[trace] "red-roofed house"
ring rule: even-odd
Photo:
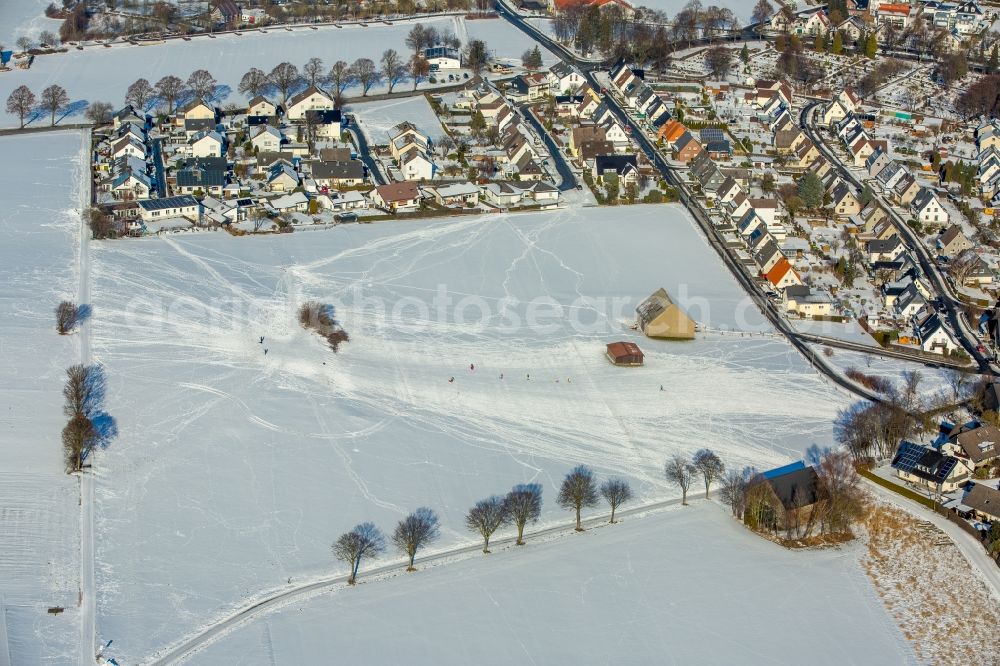
[[[788,286],[802,284],[801,279],[786,258],[781,258],[771,269],[766,275],[767,280],[778,290],[784,289]]]

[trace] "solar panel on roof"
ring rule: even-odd
[[[713,141],[720,141],[724,140],[724,134],[722,130],[718,128],[705,128],[700,130],[700,138],[702,143]]]
[[[907,472],[912,471],[926,452],[924,448],[913,443],[904,441],[900,445],[894,458],[891,465],[894,468]]]

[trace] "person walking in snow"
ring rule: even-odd
[[[474,371],[474,364],[471,364],[470,362],[470,371]]]
[[[453,383],[454,381],[454,377],[450,377],[449,382],[449,383]]]

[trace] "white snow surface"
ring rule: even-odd
[[[77,603],[79,572],[79,480],[64,473],[60,436],[64,422],[61,391],[67,367],[81,360],[77,336],[60,337],[55,330],[54,307],[63,299],[75,300],[78,282],[77,243],[80,220],[78,212],[82,160],[89,154],[89,146],[82,145],[79,132],[0,138],[0,152],[9,158],[0,161],[0,230],[4,239],[0,247],[0,282],[4,287],[0,308],[0,343],[5,361],[0,367],[0,451],[0,597],[4,601],[0,622],[6,622],[13,664],[66,664],[73,656],[79,633]],[[48,607],[65,607],[61,615],[47,614]]]
[[[358,124],[371,144],[380,145],[388,143],[390,130],[397,125],[405,121],[412,122],[420,132],[430,137],[434,142],[438,142],[446,133],[441,123],[427,99],[423,95],[413,97],[372,102],[352,103],[346,106],[346,111],[355,114]]]
[[[140,46],[116,44],[110,48],[89,45],[85,50],[37,57],[29,70],[15,69],[0,75],[0,99],[6,99],[14,88],[25,84],[37,94],[49,84],[59,84],[66,89],[76,112],[65,118],[63,122],[82,122],[82,102],[109,101],[116,107],[122,104],[127,87],[139,78],[145,78],[154,84],[163,76],[172,75],[185,79],[196,69],[208,69],[218,81],[216,104],[246,102],[238,92],[239,81],[249,68],[257,67],[267,72],[281,62],[288,61],[300,67],[311,57],[320,57],[328,69],[337,60],[352,62],[358,58],[367,57],[378,63],[384,50],[393,48],[406,57],[411,52],[405,44],[406,35],[417,21],[398,21],[390,25],[374,22],[365,27],[354,25],[317,27],[268,28],[266,33],[254,32],[193,37],[191,41],[171,40],[161,44]],[[499,57],[518,58],[530,44],[530,39],[504,20],[470,20],[470,38],[486,38],[489,47]],[[462,38],[465,20],[461,16],[419,20],[441,32],[450,31]],[[0,118],[0,124],[7,127],[16,126],[17,118],[5,112]],[[371,88],[370,95],[386,92],[388,87],[383,84]],[[360,95],[360,87],[347,89],[347,95]],[[33,123],[44,124],[49,120],[46,115]],[[400,89],[413,85],[403,82]],[[422,86],[434,90],[425,82]]]
[[[334,654],[341,663],[483,664],[794,664],[807,654],[809,664],[913,664],[917,660],[860,567],[858,545],[821,551],[789,551],[748,532],[716,504],[694,499],[691,505],[540,543],[508,547],[503,551],[334,591],[285,608],[238,629],[194,656],[189,663],[253,666],[326,663]]]
[[[52,0],[0,0],[0,43],[8,49],[13,49],[17,39],[22,36],[36,38],[42,31],[47,30],[57,33],[62,21],[47,18],[43,13]]]
[[[529,480],[545,486],[543,525],[566,519],[552,502],[563,473],[578,463],[631,480],[639,502],[675,496],[660,471],[666,455],[711,446],[732,466],[781,464],[831,440],[831,419],[848,398],[829,387],[782,339],[708,335],[692,342],[649,341],[624,326],[638,302],[663,285],[700,321],[739,328],[762,320],[680,207],[654,206],[354,225],[276,236],[235,239],[225,234],[185,234],[91,245],[94,301],[93,354],[108,369],[109,411],[118,418],[121,435],[99,458],[96,519],[99,640],[115,639],[116,654],[132,661],[147,656],[266,592],[333,571],[330,542],[359,521],[372,520],[387,530],[406,513],[423,504],[440,512],[443,526],[441,548],[467,543],[463,513],[477,499]],[[333,304],[351,339],[336,356],[296,322],[296,308],[308,298]],[[635,339],[647,356],[643,368],[614,368],[603,357],[606,342]],[[434,300],[444,288],[454,305],[439,312]],[[513,325],[534,314],[537,326]]]

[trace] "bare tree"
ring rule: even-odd
[[[67,472],[81,471],[85,459],[96,446],[99,438],[92,420],[81,414],[77,414],[71,418],[62,431],[62,441]]]
[[[322,84],[324,69],[322,58],[312,57],[306,63],[303,67],[303,75],[309,86],[318,86]]]
[[[373,85],[379,81],[379,75],[373,61],[367,58],[358,58],[350,67],[352,78],[360,83],[363,89],[363,96],[367,96],[368,92]]]
[[[41,45],[51,47],[57,46],[59,43],[59,38],[52,32],[47,30],[39,33],[39,41]]]
[[[80,312],[76,304],[70,301],[63,301],[56,307],[56,314],[57,332],[61,335],[65,335],[72,331],[77,325],[79,321]]]
[[[27,86],[21,85],[12,91],[6,102],[6,108],[7,112],[18,116],[21,129],[25,124],[25,118],[30,114],[36,103],[36,97]]]
[[[465,51],[465,64],[478,76],[486,65],[489,58],[487,46],[485,42],[481,40],[472,40],[467,45]]]
[[[335,557],[349,566],[350,570],[348,584],[355,585],[361,561],[365,557],[375,558],[384,551],[385,547],[384,537],[379,529],[371,522],[366,522],[357,525],[349,532],[342,534],[333,545],[332,549]]]
[[[395,85],[406,77],[407,67],[403,60],[395,50],[390,48],[384,51],[381,59],[382,73],[382,77],[388,85],[388,91],[390,95]]]
[[[172,114],[174,110],[174,106],[177,99],[184,90],[184,82],[178,77],[171,75],[167,75],[159,80],[156,84],[155,88],[157,96],[168,104],[168,114]]]
[[[405,45],[413,50],[415,56],[420,54],[423,49],[427,46],[426,41],[426,31],[424,27],[421,23],[417,23],[409,32],[405,40]]]
[[[759,35],[763,31],[765,22],[769,20],[774,12],[773,6],[766,0],[758,0],[752,12],[751,21]]]
[[[752,469],[747,468],[742,471],[730,470],[725,473],[721,480],[720,497],[725,504],[730,507],[734,516],[742,520],[746,504],[746,493],[749,480],[753,475]]]
[[[146,78],[140,78],[130,85],[125,96],[125,102],[131,106],[140,113],[144,113],[150,101],[157,92]]]
[[[92,102],[89,106],[86,112],[86,118],[96,125],[99,126],[107,124],[111,122],[113,110],[111,104],[106,102]]]
[[[824,531],[838,533],[849,531],[851,523],[860,517],[864,510],[864,499],[860,486],[860,479],[853,461],[849,453],[843,450],[827,450],[822,456],[816,468],[820,489],[820,495],[825,498],[826,506],[822,527]]]
[[[520,484],[514,486],[505,498],[505,508],[510,520],[517,528],[517,536],[516,545],[524,545],[523,536],[525,525],[529,522],[535,522],[540,515],[542,504],[542,487],[538,484]]]
[[[619,506],[631,500],[633,496],[631,488],[629,484],[626,480],[613,478],[607,480],[601,485],[600,490],[601,494],[608,503],[611,509],[610,523],[615,523],[615,512]]]
[[[16,44],[22,53],[26,52],[32,48],[33,43],[30,38],[25,36],[21,36],[16,40]]]
[[[205,100],[213,100],[218,81],[206,69],[198,69],[191,74],[187,80],[187,86],[196,99]]]
[[[682,492],[682,505],[687,505],[686,499],[686,495],[691,485],[696,469],[686,458],[676,453],[666,461],[664,470],[667,481],[681,488]]]
[[[263,71],[255,67],[253,67],[246,72],[241,79],[238,88],[239,92],[252,98],[260,94],[268,85],[268,77]]]
[[[408,556],[409,560],[407,571],[415,571],[414,564],[415,555],[418,549],[428,544],[437,538],[439,534],[439,523],[438,518],[434,511],[425,507],[421,507],[399,522],[396,527],[391,540],[397,548]]]
[[[581,509],[585,507],[591,507],[596,505],[598,501],[598,493],[592,470],[588,466],[580,465],[567,474],[561,486],[557,501],[562,508],[575,510],[576,522],[576,531],[583,531],[581,520]]]
[[[413,83],[413,89],[416,90],[418,85],[421,80],[426,79],[430,72],[430,63],[421,55],[414,55],[409,62],[409,74]]]
[[[297,68],[289,62],[283,62],[274,67],[268,76],[270,81],[281,94],[283,106],[287,105],[288,98],[292,89],[299,85],[301,78]]]
[[[958,401],[962,395],[970,379],[970,375],[962,370],[953,368],[947,371],[947,379],[949,387],[951,388],[954,400]]]
[[[334,91],[335,96],[343,96],[344,90],[352,84],[353,80],[353,74],[350,66],[344,61],[341,60],[334,63],[327,76],[327,80]]]
[[[493,533],[509,520],[503,497],[495,495],[478,502],[468,512],[465,520],[467,528],[471,531],[479,533],[484,539],[483,554],[489,554],[489,541]]]
[[[705,485],[705,499],[709,497],[711,483],[721,477],[725,470],[725,466],[719,457],[711,449],[701,449],[695,453],[692,462],[695,468],[702,474]]]
[[[106,382],[104,374],[99,366],[76,364],[67,369],[67,381],[63,390],[63,395],[65,399],[64,413],[71,418],[77,415],[81,415],[91,418],[98,414],[104,399],[106,388]]]
[[[50,112],[50,125],[54,127],[56,120],[56,114],[68,104],[70,100],[66,90],[59,85],[53,84],[43,90],[40,97],[41,105]]]

